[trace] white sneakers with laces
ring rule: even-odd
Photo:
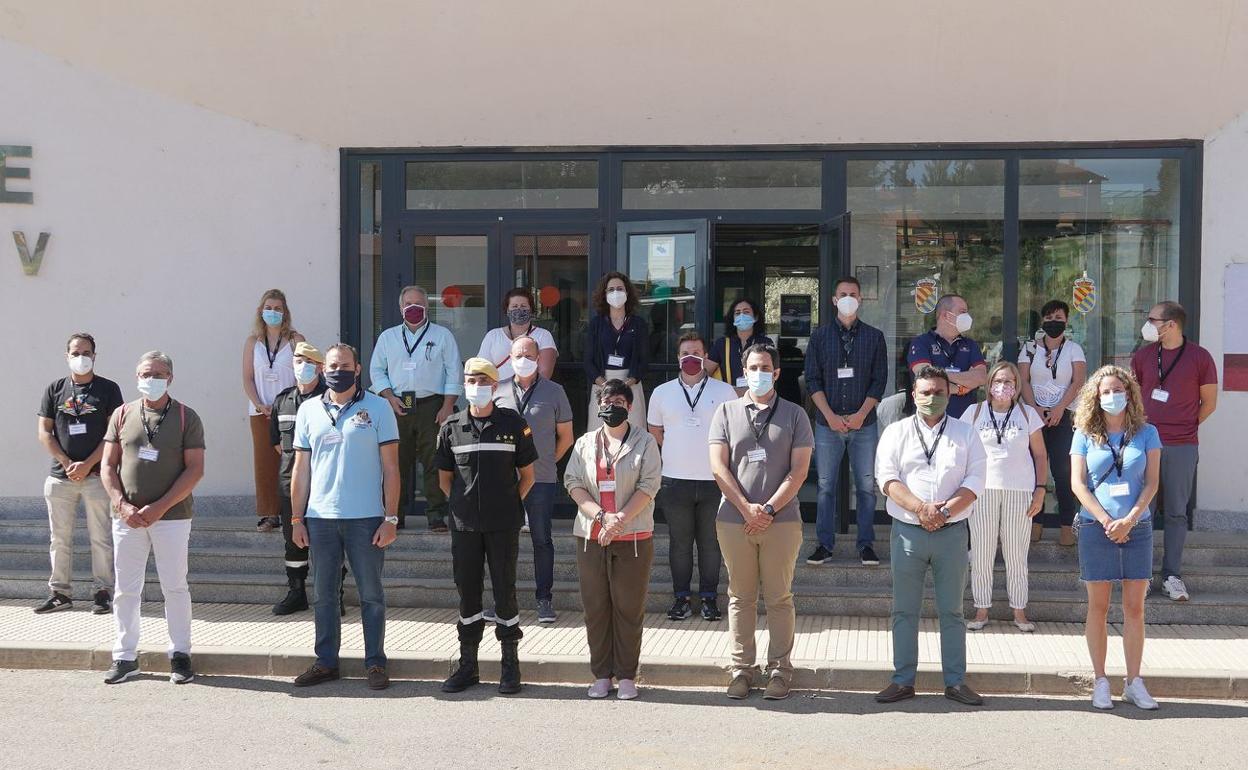
[[[1095,680],[1092,696],[1092,703],[1095,708],[1105,710],[1113,709],[1113,705],[1110,684],[1107,678],[1102,677]]]
[[[1154,700],[1145,687],[1143,679],[1137,676],[1134,680],[1125,683],[1123,695],[1124,702],[1132,703],[1142,710],[1155,710],[1159,708],[1159,704]]]
[[[1163,584],[1163,589],[1169,598],[1174,601],[1188,601],[1190,597],[1184,583],[1181,578],[1172,575],[1166,578]]]

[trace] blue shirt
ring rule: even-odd
[[[1070,451],[1071,456],[1084,456],[1087,467],[1087,484],[1090,489],[1096,485],[1094,494],[1100,504],[1112,519],[1124,518],[1135,504],[1145,483],[1148,450],[1163,448],[1157,429],[1151,423],[1146,425],[1126,443],[1123,453],[1123,466],[1121,477],[1115,468],[1112,451],[1108,445],[1099,445],[1092,441],[1081,431],[1075,429]],[[1116,451],[1123,437],[1123,433],[1111,433],[1108,438]],[[1128,485],[1127,494],[1113,495],[1114,486],[1124,482]],[[1090,522],[1095,518],[1085,507],[1080,510],[1080,517]],[[1141,516],[1141,521],[1151,520],[1151,508]]]
[[[310,490],[306,516],[311,518],[344,519],[379,517],[384,515],[384,508],[380,446],[399,441],[397,421],[390,404],[384,399],[366,391],[358,391],[359,397],[337,410],[328,399],[329,394],[305,401],[298,409],[293,445],[296,452],[310,452],[311,472]]]
[[[841,416],[857,413],[868,397],[882,401],[888,377],[886,342],[882,331],[857,319],[850,329],[845,329],[838,318],[830,324],[817,328],[810,339],[805,362],[806,387],[811,394],[822,391],[832,411]],[[863,422],[863,426],[873,424],[877,419],[873,408]],[[826,425],[823,412],[816,410],[816,423]],[[853,369],[849,377],[840,377],[841,369]]]
[[[950,343],[933,330],[913,338],[907,353],[907,367],[912,370],[918,364],[930,364],[944,369],[950,373],[968,372],[976,366],[987,366],[978,342],[960,335]],[[976,391],[971,391],[964,395],[950,395],[948,413],[955,415],[960,415],[977,402]]]
[[[640,317],[634,314],[626,317],[623,329],[616,330],[608,315],[595,315],[590,318],[586,335],[587,342],[584,367],[591,385],[598,377],[605,376],[606,370],[628,370],[628,376],[640,382],[648,371],[648,349],[650,345],[650,326]],[[611,358],[617,355],[623,362],[613,366]]]
[[[396,395],[413,391],[418,399],[434,395],[462,395],[462,363],[456,341],[448,328],[429,322],[413,333],[404,323],[385,330],[378,337],[370,363],[371,389],[377,394],[389,388]]]

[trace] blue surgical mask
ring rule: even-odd
[[[771,392],[773,386],[774,376],[773,372],[767,371],[755,370],[746,372],[746,380],[749,391],[756,397],[761,397]]]
[[[1116,392],[1100,396],[1100,403],[1102,410],[1111,415],[1117,415],[1124,411],[1127,405],[1127,396],[1125,392]]]
[[[276,310],[264,309],[261,314],[266,325],[273,326],[277,326],[281,324],[284,317],[283,312]]]
[[[752,328],[755,324],[755,320],[753,316],[749,314],[743,314],[735,317],[733,323],[736,328],[744,331]]]
[[[137,382],[137,389],[143,397],[150,401],[155,402],[160,400],[166,393],[168,385],[168,379],[152,377],[139,378]]]
[[[294,365],[294,372],[298,383],[305,385],[314,381],[317,377],[316,364],[310,361],[304,361]]]

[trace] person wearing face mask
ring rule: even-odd
[[[887,347],[883,332],[859,319],[861,288],[857,279],[848,275],[838,281],[835,288],[837,314],[833,323],[817,328],[810,339],[805,360],[806,385],[816,410],[815,449],[818,472],[817,545],[807,560],[808,564],[826,564],[831,562],[840,513],[837,487],[843,458],[848,454],[856,495],[856,550],[862,565],[879,565],[879,559],[873,548],[876,499],[873,471],[878,435],[876,407],[883,398],[888,376]]]
[[[932,573],[940,633],[941,658],[946,698],[965,705],[981,706],[983,699],[966,684],[966,628],[962,613],[967,571],[968,520],[974,503],[983,496],[988,465],[984,447],[973,427],[948,416],[950,380],[942,369],[925,364],[915,372],[914,397],[917,415],[890,425],[881,436],[876,463],[876,480],[887,499],[886,508],[893,519],[890,548],[893,602],[892,629],[894,675],[890,684],[875,696],[879,703],[894,703],[914,697],[919,651],[919,621],[927,572]]]
[[[574,443],[571,405],[563,387],[541,375],[539,371],[539,344],[532,337],[516,337],[511,347],[510,365],[515,377],[498,385],[497,404],[520,413],[531,430],[538,457],[534,469],[535,481],[523,501],[534,553],[537,614],[539,623],[554,623],[558,618],[553,608],[554,546],[551,529],[555,493],[558,485],[557,464]]]
[[[528,288],[519,287],[508,290],[503,299],[503,311],[508,324],[490,330],[483,339],[477,356],[491,361],[497,368],[501,382],[512,378],[515,373],[512,367],[512,343],[521,337],[527,337],[535,341],[539,349],[537,371],[548,380],[553,374],[558,355],[556,343],[550,332],[534,322],[535,314],[532,293]]]
[[[743,365],[743,351],[756,344],[775,345],[774,341],[764,334],[761,310],[756,302],[741,296],[732,303],[725,318],[725,334],[712,343],[706,367],[712,376],[734,387],[738,396],[743,396],[747,388]]]
[[[244,344],[242,370],[243,389],[248,399],[249,419],[252,434],[254,481],[257,517],[257,532],[271,532],[281,528],[278,488],[279,462],[269,443],[270,421],[273,400],[278,393],[295,385],[293,365],[293,348],[305,338],[293,328],[290,310],[283,291],[271,288],[262,295],[253,320],[253,329]]]
[[[435,456],[437,435],[441,425],[452,412],[463,391],[459,350],[451,330],[431,320],[428,293],[420,286],[406,286],[398,294],[402,323],[383,331],[377,340],[369,367],[372,391],[388,401],[397,419],[400,434],[399,459],[401,490],[398,528],[405,528],[407,514],[412,510],[414,493],[412,475],[417,460],[423,469],[423,491],[426,501],[425,513],[429,530],[440,534],[448,531],[445,519],[447,502],[439,487]]]
[[[658,502],[669,528],[669,559],[675,599],[667,618],[682,621],[693,614],[690,601],[694,545],[696,541],[698,556],[700,613],[706,621],[718,621],[721,616],[717,600],[721,559],[715,526],[720,497],[706,450],[712,418],[718,405],[737,398],[735,388],[707,374],[705,341],[695,330],[679,337],[678,353],[681,370],[679,377],[657,386],[651,396],[648,411],[649,431],[661,448],[663,468],[662,484]]]
[[[633,390],[628,421],[639,431],[645,432],[646,409],[644,393],[641,382],[648,370],[649,325],[636,312],[640,301],[633,284],[625,274],[613,270],[602,277],[593,295],[593,303],[598,312],[588,323],[585,368],[591,386],[587,430],[592,431],[602,424],[597,414],[600,390],[608,379],[621,379]]]
[[[1159,707],[1146,688],[1140,674],[1145,636],[1145,599],[1152,576],[1153,538],[1151,503],[1158,492],[1164,443],[1157,429],[1146,421],[1140,388],[1133,376],[1120,367],[1109,365],[1093,373],[1079,395],[1071,453],[1073,490],[1082,505],[1076,524],[1081,579],[1086,587],[1088,599],[1085,635],[1094,670],[1093,707],[1103,710],[1114,707],[1105,668],[1108,642],[1107,619],[1114,583],[1121,583],[1123,620],[1122,633],[1126,675],[1122,699],[1148,711]]]
[[[636,685],[651,564],[653,560],[654,499],[662,483],[662,462],[658,445],[649,432],[637,430],[628,420],[634,391],[622,380],[612,379],[603,385],[597,410],[601,425],[578,438],[565,468],[564,485],[578,508],[573,527],[580,589],[590,655],[590,668],[595,679],[588,690],[588,698],[599,699],[609,696],[613,679],[618,683],[617,698],[628,701],[639,696]]]
[[[1080,345],[1066,336],[1069,306],[1061,300],[1050,300],[1041,309],[1043,336],[1041,340],[1026,343],[1021,348],[1018,361],[1024,402],[1039,412],[1043,422],[1042,434],[1049,459],[1057,502],[1060,546],[1074,546],[1072,526],[1077,503],[1070,485],[1070,445],[1073,434],[1073,413],[1077,396],[1086,379],[1087,369],[1086,357]],[[1043,524],[1038,515],[1032,524],[1031,541],[1038,542],[1043,536]]]
[[[1036,626],[1027,619],[1029,530],[1031,523],[1043,507],[1046,489],[1048,458],[1041,430],[1043,422],[1038,412],[1020,400],[1017,386],[1020,378],[1017,368],[1009,361],[999,361],[989,372],[989,399],[968,409],[959,419],[973,427],[978,434],[987,457],[987,471],[983,496],[976,503],[969,521],[971,533],[971,575],[973,599],[978,614],[967,625],[968,630],[981,630],[988,625],[998,540],[1004,557],[1009,604],[1013,611],[1015,625],[1021,632],[1034,632]]]
[[[459,593],[459,620],[456,627],[461,652],[457,668],[442,686],[442,692],[457,693],[479,683],[478,651],[486,623],[482,600],[485,570],[488,563],[494,599],[495,634],[503,649],[499,693],[514,694],[522,688],[517,646],[522,638],[516,592],[516,577],[520,530],[524,520],[524,501],[535,481],[535,465],[539,458],[531,427],[516,411],[493,403],[498,385],[498,370],[488,359],[473,357],[463,364],[463,386],[468,408],[453,414],[440,429],[436,459],[441,491],[450,499],[452,559],[455,583]]]
[[[808,415],[802,407],[780,397],[774,387],[779,374],[779,352],[772,346],[759,344],[746,349],[743,359],[747,385],[746,395],[717,406],[708,438],[710,467],[722,495],[716,519],[717,536],[728,572],[729,632],[732,638],[731,678],[726,697],[737,700],[746,699],[761,677],[766,680],[763,698],[773,701],[789,697],[793,673],[791,659],[795,629],[795,610],[792,591],[797,555],[803,540],[798,494],[808,472],[814,439]],[[756,618],[760,582],[766,608],[769,638],[766,667],[761,673],[756,664]]]
[[[907,364],[913,374],[927,364],[939,368],[947,374],[950,388],[948,408],[952,414],[959,415],[976,402],[976,390],[987,383],[987,364],[978,342],[964,335],[972,328],[972,319],[965,299],[958,294],[946,294],[939,299],[935,309],[936,325],[932,330],[914,338],[908,348]]]
[[[51,573],[49,580],[49,597],[33,609],[37,615],[72,608],[72,570],[74,526],[79,502],[83,503],[91,545],[93,608],[95,615],[111,612],[111,597],[114,581],[109,498],[101,482],[99,466],[105,450],[104,438],[109,416],[123,401],[119,385],[94,373],[96,353],[94,339],[89,333],[79,332],[70,336],[66,344],[66,358],[71,376],[54,380],[45,391],[38,414],[38,439],[52,459],[51,470],[43,485],[49,520]]]
[[[1195,492],[1195,477],[1199,454],[1199,426],[1213,414],[1217,405],[1218,377],[1215,363],[1209,351],[1185,336],[1186,312],[1178,302],[1162,301],[1152,308],[1142,328],[1145,343],[1132,357],[1131,368],[1143,394],[1144,409],[1150,423],[1156,426],[1162,442],[1160,473],[1161,505],[1164,516],[1164,550],[1162,566],[1162,589],[1172,601],[1186,601],[1190,596],[1182,578],[1182,560],[1188,526],[1188,510]]]
[[[172,359],[156,349],[142,355],[135,371],[140,399],[123,404],[109,418],[101,470],[102,483],[110,499],[114,516],[112,527],[116,586],[113,615],[116,632],[112,664],[103,681],[108,684],[121,683],[139,674],[138,653],[142,602],[149,552],[154,554],[169,635],[170,680],[177,685],[191,681],[195,675],[190,658],[192,606],[187,580],[189,540],[193,513],[192,490],[203,477],[205,448],[203,423],[193,409],[169,397],[174,371]]]
[[[327,390],[321,376],[324,358],[320,351],[306,342],[299,342],[295,347],[293,362],[296,384],[284,390],[274,398],[270,415],[270,442],[280,459],[279,485],[281,526],[285,545],[285,566],[289,589],[287,595],[272,608],[273,614],[281,616],[308,609],[306,582],[308,574],[308,549],[297,546],[293,541],[291,489],[291,475],[296,457],[294,446],[295,423],[300,406],[306,401],[320,397]]]

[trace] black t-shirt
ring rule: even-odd
[[[114,381],[95,375],[90,382],[80,385],[74,383],[71,377],[59,379],[50,384],[45,391],[38,416],[54,420],[54,433],[62,450],[75,462],[86,460],[103,441],[111,413],[124,403],[120,388]],[[65,469],[53,458],[50,472],[54,478],[67,479]],[[99,473],[98,464],[90,472]]]
[[[323,380],[318,377],[316,386],[310,394],[306,395],[300,392],[297,385],[281,391],[275,398],[272,405],[270,420],[270,441],[273,446],[280,446],[282,452],[279,470],[279,490],[282,497],[291,498],[291,483],[295,454],[293,443],[296,417],[299,408],[304,401],[321,396],[327,389]]]
[[[438,469],[455,473],[449,503],[454,528],[461,531],[491,532],[522,529],[525,511],[519,495],[517,469],[533,464],[539,458],[528,423],[516,411],[496,405],[487,419],[473,419],[467,409],[454,414],[441,426],[435,462]]]

